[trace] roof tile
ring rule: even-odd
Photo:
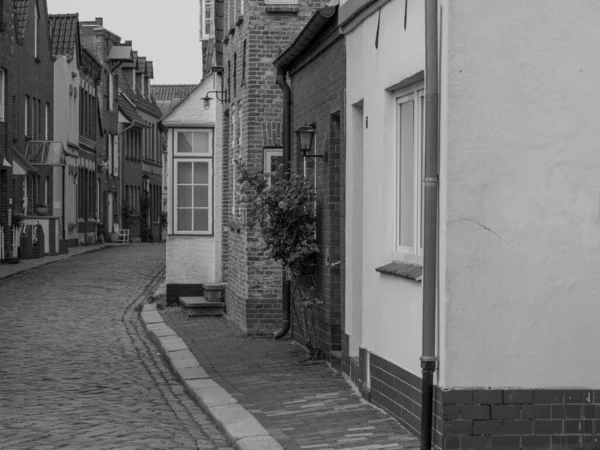
[[[153,98],[157,101],[166,101],[176,99],[182,99],[190,93],[198,84],[177,84],[175,85],[155,85],[151,86],[151,94]]]
[[[31,0],[14,0],[13,5],[13,11],[15,24],[15,28],[17,36],[17,42],[22,45],[23,42],[27,23],[30,1]]]
[[[64,55],[71,59],[72,59],[77,49],[78,35],[78,14],[61,14],[57,15],[49,15],[49,21],[52,55],[55,58],[59,56]]]

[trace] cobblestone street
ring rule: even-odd
[[[164,276],[164,245],[137,244],[89,253],[18,274],[0,281],[0,449],[148,449],[197,449],[228,448],[222,435],[187,395],[162,362],[155,347],[148,341],[134,307],[158,285]]]

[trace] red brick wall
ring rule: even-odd
[[[344,42],[335,29],[335,20],[317,36],[309,49],[294,62],[290,68],[293,104],[292,130],[306,123],[316,127],[315,154],[328,154],[328,161],[306,159],[307,173],[312,177],[312,171],[316,169],[317,211],[317,241],[321,252],[317,261],[317,282],[316,297],[325,303],[318,309],[318,333],[325,352],[341,350],[341,328],[343,299],[341,290],[343,284],[341,274],[343,263],[331,268],[328,264],[343,261],[342,256],[344,220],[342,213],[343,198],[342,187],[344,177],[345,119],[344,103],[345,85],[345,49]],[[302,174],[304,161],[296,148],[293,140],[293,158],[298,172]],[[294,336],[301,340],[298,327]]]
[[[227,213],[224,218],[224,227],[228,232],[225,236],[224,266],[226,271],[227,288],[226,299],[228,316],[248,333],[270,333],[281,326],[281,267],[262,255],[261,243],[256,230],[232,230],[231,203],[234,193],[231,142],[232,117],[228,118],[233,106],[241,112],[241,143],[238,156],[250,170],[262,170],[264,147],[281,146],[282,107],[281,90],[276,84],[276,72],[273,61],[294,39],[316,9],[324,5],[324,1],[300,0],[297,7],[272,8],[264,5],[264,1],[246,0],[243,20],[237,26],[239,11],[234,12],[237,2],[225,0],[225,12],[229,11],[230,18],[228,26],[226,13],[224,28],[228,41],[224,48],[224,87],[230,86],[230,102],[225,107],[223,146],[224,154],[224,209]],[[240,215],[244,215],[244,206],[240,205]],[[233,26],[234,34],[228,34]],[[233,86],[236,80],[235,96]],[[237,67],[235,75],[231,72]],[[246,52],[244,65],[244,47]]]

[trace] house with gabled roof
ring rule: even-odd
[[[223,289],[217,285],[223,281],[222,258],[223,226],[222,215],[223,174],[222,135],[220,116],[221,103],[208,100],[208,94],[215,91],[221,83],[219,74],[212,73],[207,76],[161,119],[160,124],[167,129],[168,142],[166,183],[167,187],[168,234],[166,245],[167,268],[166,273],[167,297],[202,296],[205,290]]]
[[[54,170],[63,163],[64,155],[61,148],[52,146],[44,155],[37,151],[40,141],[42,146],[53,140],[53,62],[49,36],[47,3],[43,0],[16,0],[11,2],[2,2],[0,10],[0,190],[0,258],[12,256],[24,258],[44,256],[67,250],[63,242],[61,248],[60,219],[60,192],[55,192]],[[19,227],[12,226],[15,217],[23,217]],[[35,207],[42,204],[47,205],[38,212]],[[46,209],[45,215],[39,215]]]

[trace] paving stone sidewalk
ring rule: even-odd
[[[90,245],[73,247],[69,248],[69,253],[61,255],[49,256],[42,258],[25,260],[21,260],[16,264],[0,264],[0,279],[6,278],[17,274],[23,272],[42,266],[64,260],[74,256],[99,250],[110,247],[114,247],[123,246],[123,244],[116,244],[104,243],[106,244]]]
[[[305,351],[288,340],[278,341],[268,338],[248,337],[232,323],[224,318],[208,317],[189,318],[178,310],[170,309],[161,313],[166,324],[180,336],[194,354],[202,367],[212,379],[225,389],[244,407],[253,414],[260,423],[285,449],[294,450],[304,449],[407,450],[419,449],[419,442],[392,417],[360,398],[345,380],[324,363],[312,365],[301,364]]]

